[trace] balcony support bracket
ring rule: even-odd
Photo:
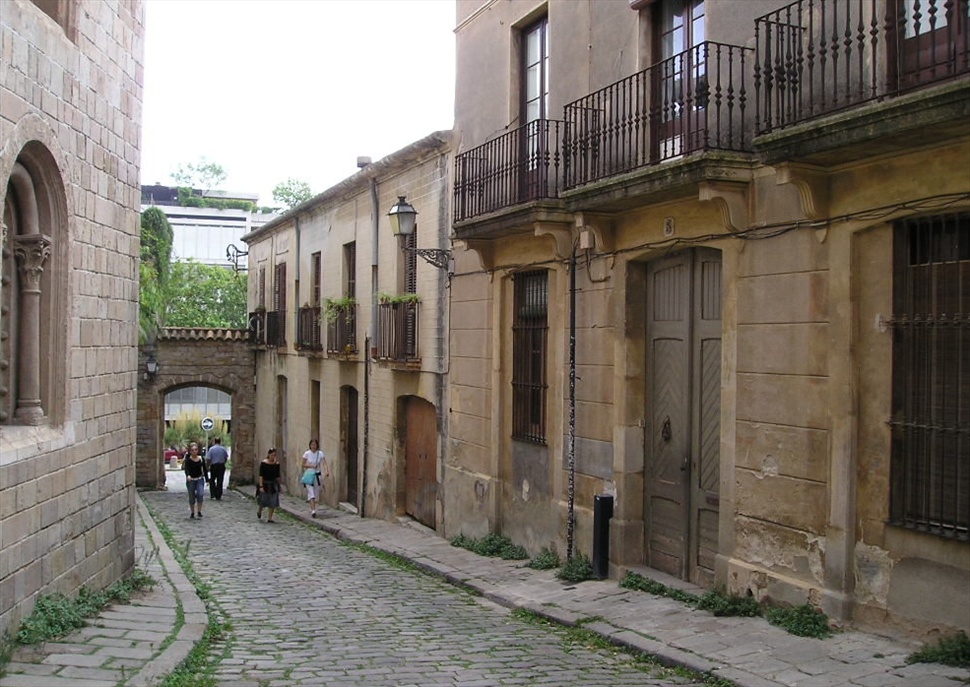
[[[494,245],[493,241],[481,239],[465,239],[456,241],[456,245],[463,247],[465,250],[473,252],[477,255],[482,268],[491,276],[495,268],[495,258]]]
[[[777,173],[776,178],[778,184],[793,184],[798,191],[803,211],[808,219],[819,219],[827,213],[829,201],[829,175],[819,167],[787,163],[783,163],[776,168]]]
[[[573,241],[573,234],[572,229],[568,224],[561,222],[549,222],[537,221],[533,223],[534,233],[536,237],[547,235],[553,239],[554,243],[554,250],[556,258],[563,260],[569,257],[572,253]]]
[[[744,182],[712,181],[700,181],[698,199],[702,201],[713,201],[721,212],[722,220],[727,231],[734,233],[749,227],[748,183]]]

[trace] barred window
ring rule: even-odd
[[[951,215],[902,221],[895,224],[893,308],[892,446],[890,523],[967,541],[970,518],[970,213]]]
[[[513,371],[512,376],[512,438],[519,440],[545,444],[545,415],[547,386],[546,368],[548,323],[547,319],[548,299],[548,273],[544,271],[534,271],[514,275],[514,314],[512,338]]]

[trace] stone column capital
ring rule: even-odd
[[[40,281],[44,266],[51,253],[52,238],[42,234],[26,234],[13,237],[13,251],[18,263],[19,270],[24,281],[25,290],[37,290],[40,286]]]

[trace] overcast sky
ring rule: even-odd
[[[179,166],[203,160],[221,165],[228,172],[224,190],[258,193],[260,205],[272,205],[272,188],[289,177],[306,181],[317,194],[357,172],[357,156],[371,156],[375,161],[437,130],[450,129],[453,124],[455,0],[147,0],[144,110],[142,148],[142,184],[168,183]]]

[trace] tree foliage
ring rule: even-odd
[[[217,189],[226,179],[227,173],[223,167],[215,163],[208,162],[203,156],[198,163],[190,163],[179,166],[178,170],[170,175],[178,185],[192,189],[199,189],[205,194],[212,190]]]
[[[154,341],[157,331],[164,323],[164,313],[165,293],[170,271],[173,232],[166,216],[158,207],[152,207],[142,213],[140,238],[141,248],[141,261],[139,267],[140,290],[139,295],[139,337],[142,342]]]
[[[193,261],[173,263],[165,300],[165,325],[176,327],[243,328],[247,325],[247,279],[245,274],[235,272],[223,266],[205,264]]]
[[[307,182],[291,178],[289,178],[285,181],[281,182],[275,186],[272,192],[272,196],[275,202],[279,203],[285,209],[291,209],[303,202],[312,198],[313,194],[309,185]]]

